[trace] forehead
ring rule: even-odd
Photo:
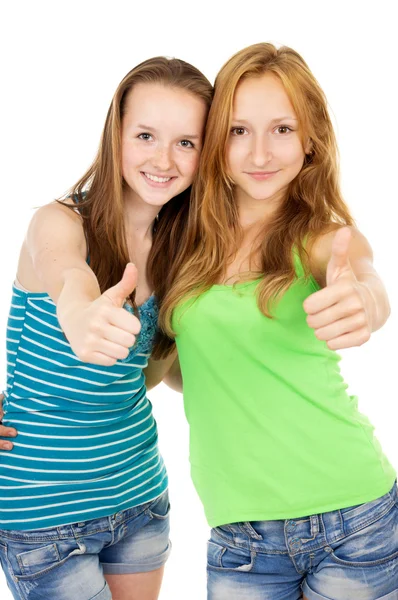
[[[278,77],[271,73],[266,73],[260,76],[250,77],[241,81],[238,85],[234,97],[233,108],[234,116],[242,118],[250,118],[250,114],[254,113],[261,112],[266,116],[270,116],[275,113],[282,115],[290,115],[294,118],[295,114],[293,107],[282,83]]]
[[[123,125],[131,126],[135,124],[143,123],[154,128],[167,126],[184,130],[187,126],[199,128],[203,127],[206,111],[205,101],[185,89],[152,83],[138,83],[132,89],[127,96],[123,121]]]

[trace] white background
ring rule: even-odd
[[[58,197],[83,174],[94,156],[110,100],[119,81],[135,64],[155,55],[177,56],[195,64],[212,82],[219,68],[234,52],[250,44],[265,41],[289,45],[301,53],[324,88],[334,116],[341,154],[343,191],[360,227],[375,250],[375,264],[388,286],[393,312],[388,324],[363,347],[345,352],[342,369],[352,391],[360,395],[360,409],[375,423],[377,435],[394,466],[398,469],[396,352],[398,295],[397,274],[397,142],[398,136],[397,57],[392,2],[338,1],[273,2],[246,0],[241,3],[214,1],[209,4],[173,1],[163,2],[82,1],[74,2],[36,0],[12,3],[0,14],[1,68],[1,198],[2,208],[0,246],[2,291],[0,313],[1,348],[0,355],[0,376],[4,382],[5,364],[4,339],[11,284],[15,273],[18,250],[33,209]],[[181,398],[162,385],[150,394],[159,428],[160,444],[169,471],[172,512],[173,551],[166,572],[160,600],[173,600],[178,597],[196,600],[205,599],[205,555],[208,530],[198,498],[189,479],[188,434]],[[8,600],[12,598],[0,573],[0,599]]]

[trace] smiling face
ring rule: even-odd
[[[122,122],[122,173],[125,183],[125,197],[134,201],[140,201],[160,208],[172,198],[190,186],[197,170],[202,142],[207,109],[204,101],[193,94],[180,88],[150,83],[139,83],[134,86],[127,99]]]
[[[299,133],[299,124],[292,105],[279,78],[271,73],[267,73],[261,76],[245,79],[239,84],[235,92],[231,130],[227,146],[227,157],[228,171],[235,185],[235,198],[239,204],[256,201],[266,202],[275,206],[282,202],[290,183],[300,171],[303,165],[305,153]]]

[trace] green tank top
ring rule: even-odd
[[[195,299],[183,302],[174,310],[173,321],[183,379],[185,413],[190,426],[190,458],[192,479],[203,504],[208,522],[212,527],[234,522],[297,518],[364,503],[385,494],[393,485],[396,473],[382,452],[369,420],[357,410],[357,397],[349,396],[338,366],[340,356],[315,337],[314,331],[307,325],[303,301],[320,287],[313,278],[304,279],[302,265],[296,256],[296,279],[275,308],[273,320],[265,317],[258,308],[255,293],[257,281],[230,286],[215,285]]]

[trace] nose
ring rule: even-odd
[[[173,164],[170,147],[163,145],[158,145],[152,161],[155,168],[162,172],[170,170]]]
[[[253,166],[260,168],[265,167],[271,160],[273,156],[271,147],[269,141],[266,136],[254,136],[252,144],[252,151],[251,151]]]

